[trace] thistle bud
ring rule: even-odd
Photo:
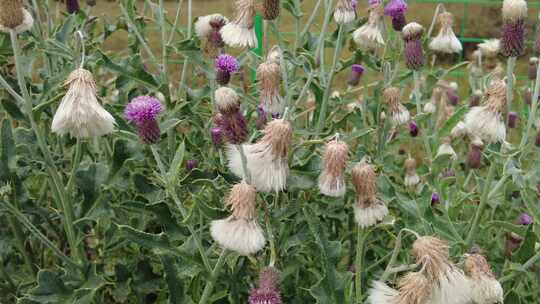
[[[419,70],[424,66],[425,62],[424,52],[422,47],[422,43],[421,39],[424,32],[424,28],[419,24],[415,22],[411,22],[404,27],[402,31],[405,44],[404,54],[407,67],[412,70]]]
[[[218,148],[222,145],[223,141],[223,134],[222,130],[218,127],[214,127],[216,128],[212,128],[210,132],[211,134],[212,144],[213,142],[214,147]]]
[[[513,111],[508,113],[508,127],[511,128],[516,128],[518,121],[518,119],[519,117],[517,112],[513,112]]]
[[[420,130],[416,122],[415,121],[411,121],[409,124],[409,133],[411,137],[417,137],[420,131]]]
[[[150,96],[140,96],[133,99],[125,108],[124,114],[128,121],[135,124],[140,139],[146,144],[155,144],[159,142],[160,136],[160,128],[156,117],[163,111],[163,107],[158,99]]]
[[[438,193],[434,192],[433,194],[432,192],[431,201],[431,206],[434,206],[440,204],[440,197]]]
[[[23,0],[0,0],[0,31],[2,32],[9,33],[12,29],[17,33],[21,33],[28,30],[32,27],[33,23],[33,18],[29,12],[23,7]]]
[[[505,254],[507,257],[511,257],[513,252],[517,250],[520,246],[523,239],[522,237],[512,232],[506,235],[505,246]]]
[[[536,57],[532,57],[529,59],[528,70],[528,79],[531,80],[535,80],[536,78],[537,69],[538,63],[538,58]]]
[[[364,228],[372,226],[383,219],[388,213],[388,209],[384,203],[377,196],[377,187],[376,182],[377,176],[373,166],[367,163],[363,160],[352,168],[352,176],[353,184],[356,190],[357,197],[354,206],[355,220],[360,227]]]
[[[506,57],[518,57],[524,53],[525,43],[525,20],[527,16],[527,3],[523,0],[504,0],[502,9],[503,21],[501,44],[501,53]]]
[[[217,57],[215,62],[216,70],[216,82],[222,86],[227,85],[230,81],[231,75],[239,71],[239,63],[235,57],[227,54],[222,54]]]
[[[257,129],[260,130],[264,129],[268,121],[267,114],[265,110],[264,110],[262,106],[258,106],[256,110],[257,113],[256,126]]]
[[[459,103],[460,98],[459,97],[457,90],[457,83],[453,82],[450,84],[450,88],[446,91],[446,95],[448,99],[448,103],[453,106],[457,106]]]
[[[482,156],[483,144],[479,143],[476,143],[472,142],[468,154],[467,163],[470,169],[477,169],[481,167]]]
[[[280,0],[264,0],[263,2],[262,11],[263,19],[268,20],[276,20],[280,13]]]
[[[533,219],[530,215],[526,213],[523,213],[519,216],[518,221],[520,225],[522,225],[527,226],[533,224],[534,220]]]
[[[364,70],[365,70],[363,66],[359,64],[353,64],[351,68],[351,73],[348,80],[348,85],[352,86],[356,86],[359,84],[362,74],[363,76]]]
[[[540,147],[540,131],[536,134],[535,143],[536,147]]]
[[[215,91],[215,99],[216,107],[220,115],[215,122],[218,127],[223,131],[224,136],[230,144],[239,144],[245,141],[248,135],[248,130],[245,118],[241,112],[239,98],[234,90],[226,87],[221,87]]]
[[[186,169],[187,171],[191,171],[196,168],[198,164],[198,160],[194,159],[190,159],[186,161]]]
[[[403,124],[409,121],[410,117],[409,111],[401,104],[400,99],[400,89],[396,87],[387,87],[383,92],[383,98],[388,107],[390,113],[392,122],[395,126]]]
[[[77,13],[80,9],[80,8],[78,0],[66,0],[66,8],[69,14]]]
[[[420,177],[418,175],[416,171],[416,160],[410,157],[405,161],[404,165],[405,169],[405,175],[404,182],[405,186],[409,187],[417,185],[420,181]]]
[[[336,7],[334,13],[334,19],[336,23],[340,25],[344,25],[350,23],[354,20],[356,16],[356,12],[355,11],[356,7],[351,0],[339,0],[336,5]]]

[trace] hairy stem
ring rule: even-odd
[[[210,277],[203,291],[203,293],[199,302],[199,304],[204,304],[208,303],[210,297],[213,291],[215,283],[220,272],[225,262],[225,259],[227,255],[227,250],[223,249],[218,259],[214,268],[211,273]]]

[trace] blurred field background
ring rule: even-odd
[[[463,42],[464,50],[462,56],[453,56],[449,58],[437,58],[447,65],[453,65],[461,60],[468,60],[472,51],[476,48],[477,41],[470,41],[470,38],[498,38],[500,34],[500,27],[502,22],[500,13],[502,0],[472,0],[465,3],[461,1],[450,0],[457,3],[444,3],[446,10],[451,12],[455,15],[454,30],[457,36],[466,38]],[[220,13],[230,18],[234,17],[234,0],[193,0],[193,20],[199,16],[215,13]],[[419,1],[408,1],[409,9],[406,20],[419,22],[427,28],[431,23],[438,1],[421,0]],[[96,6],[91,9],[91,14],[102,18],[112,23],[121,15],[118,1],[110,1],[98,0]],[[127,48],[128,44],[127,32],[118,31],[107,39],[105,45],[108,52],[121,52]],[[294,39],[295,24],[294,19],[287,11],[283,10],[277,24],[284,37]],[[539,15],[538,9],[540,2],[529,1],[528,38],[531,44],[535,36]],[[302,19],[301,28],[307,20],[315,5],[318,0],[303,0],[300,5],[304,15]],[[173,22],[177,9],[178,1],[164,1],[169,20]],[[179,25],[183,28],[187,27],[187,18],[188,0],[179,0],[182,5]],[[528,54],[518,60],[517,74],[523,77],[526,73],[528,59]],[[324,10],[320,9],[316,20],[311,29],[311,33],[316,33],[321,29]],[[460,91],[466,91],[466,74],[454,74],[451,79],[460,82]],[[367,14],[367,0],[359,0],[359,7],[357,11],[359,18],[365,18]],[[159,51],[158,35],[148,35],[150,41],[149,45]],[[327,50],[325,58],[327,63],[331,60],[332,52]],[[345,47],[341,58],[347,58],[348,54]],[[335,24],[331,21],[330,31],[335,29]],[[467,72],[464,66],[457,73]],[[340,73],[337,79],[345,77],[344,73]],[[437,33],[439,27],[435,27],[433,35]],[[141,9],[145,1],[140,1]]]

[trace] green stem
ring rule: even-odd
[[[512,108],[513,94],[514,80],[514,76],[513,72],[515,68],[516,61],[516,57],[509,57],[507,61],[507,87],[506,91],[507,107],[507,112],[504,121],[506,125],[508,114]],[[534,98],[533,96],[533,100],[534,102]]]
[[[25,99],[24,108],[36,137],[38,145],[43,155],[46,164],[47,170],[55,186],[56,197],[60,200],[64,215],[64,226],[70,247],[72,253],[76,260],[79,260],[80,254],[76,239],[76,235],[73,224],[74,220],[74,214],[70,199],[68,200],[67,195],[63,188],[59,172],[55,165],[42,133],[33,116],[32,110],[33,106],[31,97],[26,86],[26,82],[21,67],[21,63],[20,52],[18,44],[17,35],[12,29],[10,33],[11,42],[13,50],[18,83],[24,99]]]
[[[143,48],[154,64],[159,67],[159,62],[153,53],[151,49],[148,44],[135,25],[132,21],[128,13],[123,4],[120,4],[120,9],[125,18],[128,25],[133,31],[136,37],[143,47]]]
[[[188,217],[188,212],[180,200],[177,194],[174,186],[168,182],[167,176],[167,172],[155,145],[151,145],[150,147],[155,160],[158,166],[161,176],[165,182],[165,186],[167,195],[172,198],[181,214],[184,220]],[[193,226],[189,223],[185,223],[185,224],[189,231],[195,242],[204,264],[208,271],[212,269],[207,256],[200,239]]]
[[[318,14],[321,4],[322,4],[322,0],[318,0],[307,22],[299,36],[297,38],[295,44],[298,48],[301,39],[306,35],[309,30],[309,29],[314,22],[316,17]],[[295,55],[297,49],[295,47]]]
[[[388,278],[391,273],[392,268],[395,263],[396,263],[399,253],[401,250],[401,246],[403,235],[404,232],[408,232],[415,236],[417,238],[419,238],[419,235],[415,231],[405,228],[398,233],[395,243],[391,258],[390,259],[384,272],[381,276],[380,281],[385,282]]]
[[[330,16],[333,11],[331,8],[332,6],[333,0],[328,0],[325,4],[326,8],[326,13],[325,13],[322,27],[318,42],[317,47],[314,54],[315,56],[316,62],[319,62],[322,58],[322,50],[324,47],[325,38],[330,19]]]
[[[275,239],[272,227],[271,220],[271,214],[269,210],[269,206],[265,206],[265,221],[271,252],[271,254],[269,266],[274,266],[277,260],[277,252],[275,244]],[[279,199],[279,192],[277,192],[274,197],[274,207],[276,207]]]
[[[325,92],[323,98],[319,115],[319,117],[316,129],[316,133],[319,134],[322,130],[324,123],[326,119],[326,114],[328,106],[329,96],[330,98],[332,84],[336,69],[337,64],[341,50],[341,46],[343,33],[343,26],[340,25],[339,28],[337,42],[334,54],[332,66],[329,77]],[[320,39],[324,41],[324,37]]]
[[[172,42],[173,41],[180,18],[181,9],[183,2],[183,0],[178,0],[177,8],[176,10],[175,19],[169,36],[167,44],[170,45]]]
[[[203,293],[199,302],[199,304],[204,304],[208,303],[210,297],[213,291],[214,287],[216,281],[220,271],[224,264],[227,253],[226,249],[223,249],[213,270],[212,271],[211,275],[203,291]]]
[[[523,147],[526,145],[533,123],[536,118],[536,114],[538,106],[538,96],[540,93],[540,61],[537,65],[536,78],[533,95],[532,94],[531,101],[532,107],[528,118],[526,128],[520,144],[519,150],[523,151]]]
[[[24,245],[24,239],[25,241],[24,235],[20,227],[12,217],[8,217],[8,222],[12,230],[16,240],[16,246],[19,250],[24,259],[24,261],[29,271],[35,275],[36,271],[33,260],[32,259],[26,249]]]
[[[369,233],[369,229],[358,227],[357,234],[356,260],[355,263],[355,280],[356,302],[358,304],[362,304],[362,276],[363,270],[364,248],[365,241]]]
[[[421,97],[420,86],[419,88],[420,80],[420,72],[415,70],[413,72],[413,93],[415,100],[417,112],[416,114],[417,116],[422,113]],[[421,132],[421,136],[423,140],[424,147],[426,151],[428,161],[431,163],[432,159],[432,154],[431,147],[428,136],[428,132]]]
[[[251,183],[251,176],[247,166],[247,158],[245,154],[244,148],[242,144],[238,144],[240,145],[235,145],[236,148],[239,152],[241,159],[242,167],[244,174],[245,179],[247,183]]]
[[[476,232],[478,228],[479,222],[485,208],[488,199],[492,181],[493,181],[495,174],[496,164],[493,159],[491,163],[489,169],[487,178],[483,188],[480,203],[477,208],[470,230],[466,240],[467,247],[470,248],[475,240]]]
[[[72,193],[72,188],[76,172],[82,159],[81,160],[82,148],[82,144],[81,140],[77,137],[75,147],[75,151],[72,160],[72,168],[67,184],[66,189],[67,193]]]

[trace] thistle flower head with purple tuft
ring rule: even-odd
[[[154,144],[158,142],[160,137],[160,128],[156,118],[163,110],[161,103],[157,98],[150,96],[140,96],[133,99],[125,108],[124,115],[128,121],[135,124],[139,136],[142,141],[147,144]]]
[[[233,56],[228,54],[220,54],[216,59],[215,64],[217,69],[227,72],[231,74],[238,72],[239,68],[239,63],[237,59]]]
[[[281,296],[279,290],[279,274],[275,268],[271,267],[267,267],[260,274],[258,287],[251,290],[248,301],[249,304],[282,304]]]

